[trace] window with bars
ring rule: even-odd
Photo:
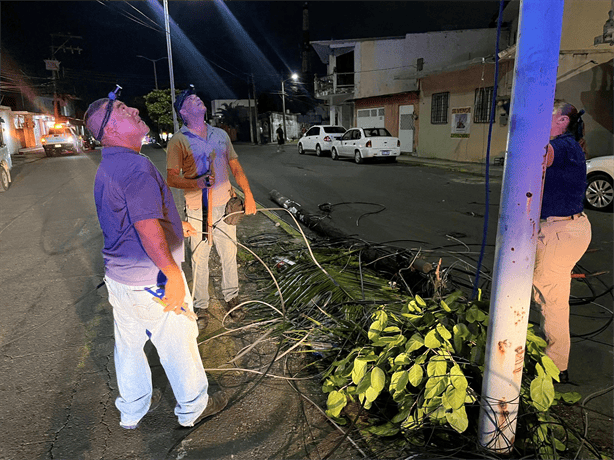
[[[436,93],[432,95],[431,110],[431,124],[447,124],[448,120],[449,92],[445,92],[443,93]]]
[[[485,88],[480,88],[476,89],[475,96],[474,119],[474,123],[490,123],[490,116],[494,87],[487,87]]]

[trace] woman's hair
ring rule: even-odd
[[[584,137],[584,124],[581,117],[585,110],[578,111],[572,104],[560,99],[555,99],[554,104],[554,113],[560,113],[560,115],[568,117],[570,121],[565,131],[574,135],[576,141],[578,141]]]

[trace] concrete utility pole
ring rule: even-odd
[[[259,127],[258,114],[257,102],[255,80],[253,74],[251,74],[253,91],[255,111],[256,134],[257,144],[258,146],[261,142],[261,135]]]
[[[500,453],[510,453],[514,442],[524,358],[537,238],[539,230],[543,179],[546,149],[549,139],[559,57],[564,0],[550,0],[546,1],[522,0],[521,4],[508,137],[493,274],[493,287],[486,350],[486,357],[479,425],[479,442],[484,448]]]
[[[251,143],[254,143],[254,128],[252,111],[251,106],[251,97],[249,89],[248,90],[248,112],[249,116],[250,134],[250,139]]]
[[[299,76],[295,73],[293,73],[291,77],[285,80],[282,79],[281,84],[282,105],[283,115],[282,119],[283,121],[283,127],[284,143],[288,138],[288,137],[286,129],[286,120],[285,97],[285,82],[289,80],[297,81]]]
[[[151,59],[141,55],[137,55],[136,57],[138,57],[151,61],[153,64],[154,77],[155,85],[155,90],[158,90],[158,84],[156,66],[156,62],[163,59],[169,59],[166,57],[164,57],[156,59]]]
[[[164,0],[165,33],[166,35],[167,52],[168,56],[169,72],[171,92],[171,110],[173,118],[173,123],[174,133],[179,132],[179,126],[176,113],[173,108],[175,101],[175,93],[174,76],[172,60],[172,53],[171,40],[169,20],[168,5],[168,0]]]

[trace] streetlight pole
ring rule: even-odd
[[[168,59],[170,79],[171,93],[171,104],[173,108],[175,101],[174,71],[173,73],[172,53],[171,40],[168,7],[168,0],[163,0],[164,10],[166,39]],[[173,133],[175,133],[179,130],[179,126],[177,118],[175,111],[171,109],[173,120],[173,125],[174,129]]]
[[[293,73],[291,77],[285,80],[282,79],[281,84],[282,101],[283,117],[282,119],[283,121],[284,143],[287,138],[288,138],[286,128],[286,120],[285,97],[285,82],[289,80],[297,81],[299,76],[295,73]]]
[[[158,90],[158,85],[156,67],[156,62],[163,59],[168,59],[167,57],[163,57],[158,59],[151,59],[141,55],[138,55],[136,56],[150,61],[153,63],[154,76],[155,84],[155,89]]]

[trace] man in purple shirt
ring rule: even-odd
[[[228,400],[222,392],[208,396],[208,383],[196,342],[198,330],[195,320],[190,317],[193,307],[181,265],[183,258],[183,237],[196,233],[189,224],[181,222],[171,192],[158,171],[148,158],[140,154],[141,141],[150,129],[139,117],[139,111],[117,100],[114,93],[109,93],[109,98],[100,99],[91,104],[85,115],[86,126],[102,144],[102,159],[95,179],[94,194],[98,216],[104,239],[103,255],[105,267],[105,281],[113,309],[115,345],[114,356],[119,392],[116,403],[121,415],[120,426],[127,429],[136,429],[142,417],[160,400],[160,392],[153,392],[150,369],[143,348],[148,338],[155,346],[176,398],[175,413],[181,426],[190,427],[225,408]],[[160,296],[164,306],[155,295],[164,283],[164,292]]]

